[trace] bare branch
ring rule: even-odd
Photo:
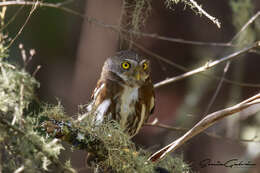
[[[229,43],[232,43],[245,29],[252,23],[260,16],[260,12],[259,10],[256,14],[251,17],[245,25],[241,28],[239,32],[236,33],[236,34]]]
[[[204,115],[208,114],[209,111],[215,100],[217,96],[220,91],[221,88],[224,81],[225,75],[226,75],[231,63],[232,62],[228,61],[225,66],[223,70],[223,73],[221,78],[218,84],[215,92],[214,93],[214,94],[209,103],[204,114]],[[240,35],[252,22],[256,20],[256,18],[260,15],[260,11],[258,12],[248,20],[238,32],[233,37],[228,43],[228,44],[232,44],[236,38],[240,36]]]
[[[70,9],[63,6],[71,2],[70,0],[64,2],[60,3],[55,3],[57,4],[43,2],[25,1],[10,1],[0,2],[0,7],[9,6],[15,6],[20,5],[31,6],[36,4],[37,3],[39,7],[46,7],[59,9],[63,11],[67,12],[80,17],[86,19],[88,22],[93,23],[99,26],[111,29],[118,32],[122,32],[130,34],[134,34],[138,36],[147,37],[155,39],[173,42],[178,43],[195,45],[202,46],[210,46],[231,47],[235,47],[235,45],[232,45],[231,42],[227,43],[204,42],[196,41],[186,40],[179,38],[175,38],[162,36],[155,33],[145,33],[137,31],[124,29],[116,25],[105,24],[105,23],[94,18],[89,17],[71,9]],[[250,24],[258,17],[260,12],[258,12],[255,16],[253,16],[249,22],[242,28],[240,32],[235,35],[238,35]],[[205,11],[197,4],[193,0],[189,0],[197,7],[195,8],[201,9],[201,12]],[[210,18],[211,19],[215,20],[215,18],[211,16]],[[206,16],[210,16],[211,15],[204,15]]]
[[[4,49],[8,49],[18,37],[22,32],[24,28],[28,22],[31,17],[31,16],[36,9],[38,5],[38,1],[36,1],[31,10],[24,23],[21,27],[18,32],[15,36],[10,42],[9,45]]]
[[[61,10],[80,17],[86,19],[88,22],[93,23],[99,26],[111,29],[118,32],[122,31],[122,32],[139,36],[152,38],[155,39],[173,42],[177,43],[188,44],[196,45],[201,46],[213,46],[228,47],[232,47],[233,45],[228,43],[224,43],[206,42],[195,41],[180,39],[182,38],[175,38],[162,36],[155,33],[145,33],[137,31],[124,29],[116,25],[105,24],[105,23],[101,21],[94,18],[89,17],[80,13],[65,7],[63,5],[67,4],[67,1],[66,1],[62,3],[55,3],[57,4],[42,2],[38,2],[40,8],[41,7],[46,7],[59,9]],[[37,2],[29,1],[8,1],[4,2],[0,2],[0,7],[9,6],[13,6],[22,5],[31,6],[35,4]]]
[[[172,42],[186,44],[188,44],[200,46],[211,46],[228,47],[233,47],[235,46],[229,43],[224,43],[208,42],[194,41],[182,39],[180,38],[175,38],[162,36],[155,33],[144,33],[144,32],[129,30],[131,31],[120,29],[124,32],[137,35],[138,36],[147,37],[155,39],[167,41]]]
[[[185,133],[186,132],[190,130],[187,128],[180,127],[176,127],[168,125],[161,123],[157,122],[155,123],[146,123],[145,126],[155,127],[168,130],[172,131]],[[205,131],[200,132],[212,138],[218,139],[221,140],[226,140],[238,142],[260,142],[259,140],[255,140],[255,137],[251,139],[235,139],[221,136],[214,133],[207,132]]]
[[[256,104],[260,104],[260,92],[252,97],[236,105],[210,114],[205,117],[200,121],[191,129],[181,137],[176,140],[170,144],[161,149],[152,155],[149,159],[149,160],[154,162],[160,160],[170,152],[174,151],[187,141],[196,135],[200,133],[206,129],[224,118],[233,114],[241,111],[251,106]]]
[[[204,10],[203,10],[201,6],[197,4],[197,2],[193,0],[189,0],[198,10],[200,12],[209,19],[215,24],[216,24],[219,29],[221,27],[221,23],[218,21],[219,20],[209,14]]]
[[[9,20],[7,23],[0,28],[0,32],[2,32],[8,25],[9,27],[9,24],[13,22],[15,18],[16,18],[23,8],[23,6],[21,6]]]
[[[230,61],[229,61],[227,62],[226,63],[226,64],[224,68],[222,76],[213,95],[213,97],[211,98],[209,103],[204,114],[205,115],[207,115],[208,114],[216,99],[218,94],[219,94],[220,91],[225,78],[225,74],[226,75],[228,70],[230,66]]]
[[[164,80],[155,84],[154,87],[157,88],[158,88],[167,84],[183,79],[189,76],[203,72],[219,64],[230,60],[236,57],[253,49],[257,47],[260,47],[260,42],[255,42],[255,43],[246,47],[231,54],[217,60],[210,62],[210,61],[205,64],[205,65],[191,71],[190,71],[178,76]]]
[[[154,53],[156,52],[151,51],[143,46],[135,42],[133,42],[133,45],[140,50],[147,54],[152,56],[153,57],[166,63],[176,68],[185,72],[188,72],[189,70],[189,69],[181,65],[175,63],[171,61],[166,58],[163,57],[158,54]],[[219,76],[215,75],[211,75],[200,73],[198,73],[206,77],[213,78],[218,80],[222,80],[226,83],[227,83],[243,87],[249,87],[260,88],[260,84],[248,83],[234,81],[226,78],[223,78]],[[248,51],[251,52],[252,50]],[[127,38],[126,40],[128,41]]]
[[[186,72],[189,71],[188,68],[185,67],[181,65],[175,63],[166,58],[163,57],[147,49],[141,45],[133,41],[133,45],[137,48],[150,55],[161,61],[166,63],[178,69]],[[127,41],[129,41],[128,39]]]

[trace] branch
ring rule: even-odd
[[[99,26],[111,29],[118,32],[122,32],[139,36],[147,37],[155,39],[161,40],[178,43],[195,45],[202,46],[210,46],[231,47],[235,47],[235,45],[232,45],[230,42],[228,43],[205,42],[195,41],[180,39],[182,38],[175,38],[162,36],[155,33],[145,33],[137,31],[131,30],[127,30],[117,26],[117,25],[106,24],[103,22],[94,18],[89,17],[71,9],[63,6],[72,1],[69,0],[61,3],[55,3],[57,4],[43,2],[25,1],[10,1],[0,2],[0,7],[11,6],[23,5],[28,6],[32,6],[36,4],[40,7],[46,7],[58,9],[66,12],[80,17],[86,19],[89,23],[93,23]],[[207,14],[197,3],[192,0],[190,0],[191,2],[201,13],[206,14],[205,16],[210,16],[209,18],[214,21],[218,21],[215,18]],[[258,17],[260,12],[257,13],[257,14],[250,19],[246,25],[242,28],[240,32],[235,35],[238,35],[250,24]]]
[[[36,1],[31,10],[24,23],[21,27],[18,32],[15,36],[6,47],[5,49],[8,49],[18,37],[22,32],[24,28],[28,22],[31,17],[33,13],[36,9],[38,5],[38,3],[40,2]]]
[[[43,7],[47,7],[60,9],[69,13],[73,13],[71,14],[82,16],[81,14],[68,8],[64,7],[61,7],[66,4],[67,4],[67,1],[66,1],[62,3],[55,3],[57,4],[43,2],[35,1],[37,2],[33,1],[6,1],[4,2],[0,2],[0,7],[9,6],[15,6],[19,5],[32,6],[36,5],[36,4]]]
[[[87,161],[91,161],[98,166],[103,165],[99,168],[105,173],[108,167],[109,172],[125,172],[127,168],[128,172],[147,172],[147,170],[155,170],[160,168],[160,164],[154,164],[151,162],[147,162],[147,157],[144,151],[141,152],[135,148],[134,144],[131,142],[129,137],[125,136],[124,132],[116,128],[116,124],[110,124],[108,129],[104,129],[101,127],[92,128],[88,130],[86,129],[82,129],[81,126],[88,126],[87,124],[76,122],[78,126],[74,126],[74,121],[66,121],[51,119],[47,120],[49,121],[44,121],[42,125],[43,129],[51,136],[62,140],[66,142],[79,149],[83,149],[90,153],[91,159],[89,156]],[[170,168],[163,168],[169,173]],[[108,125],[102,124],[104,127]]]
[[[260,103],[260,93],[236,105],[210,114],[205,117],[200,121],[191,129],[187,132],[181,137],[176,140],[163,148],[153,154],[148,160],[155,162],[160,160],[164,157],[169,153],[174,151],[187,141],[189,140],[196,135],[200,133],[206,129],[224,118],[233,114],[241,111],[253,105],[258,104]]]
[[[51,119],[47,121],[46,121],[41,125],[46,131],[49,135],[67,142],[75,147],[79,148],[77,149],[85,150],[91,153],[95,153],[97,157],[101,160],[105,159],[108,155],[108,151],[104,143],[99,137],[95,136],[95,134],[92,134],[85,130],[73,126],[72,122],[67,122],[60,120]]]
[[[172,42],[177,43],[188,44],[200,46],[211,46],[228,47],[233,47],[235,46],[229,43],[206,42],[196,41],[182,39],[180,38],[174,38],[170,37],[162,36],[156,33],[146,33],[138,31],[130,30],[120,29],[124,32],[137,35],[138,36],[147,37],[160,40]]]
[[[197,4],[197,2],[193,0],[189,0],[198,10],[200,12],[213,22],[213,23],[217,25],[218,28],[222,27],[221,26],[220,22],[218,21],[219,20],[209,14],[204,10],[203,10],[201,6]]]
[[[10,25],[15,19],[21,11],[23,8],[23,6],[21,6],[9,20],[9,21],[0,28],[0,32],[2,32],[8,25],[9,27],[9,23]]]
[[[230,64],[232,62],[228,61],[227,60],[225,67],[224,67],[222,76],[218,84],[215,92],[214,93],[214,94],[209,103],[204,114],[205,115],[207,115],[209,111],[217,97],[218,93],[219,93],[224,81],[225,75],[226,75],[228,70],[229,70]],[[252,22],[256,20],[256,18],[260,15],[260,11],[258,12],[249,19],[233,37],[228,43],[228,44],[232,44],[237,38],[237,37],[241,36],[241,34]]]
[[[190,41],[179,39],[171,38],[160,36],[156,34],[149,34],[136,31],[130,31],[135,33],[133,34],[138,34],[142,36],[147,37],[155,38],[163,40],[177,42],[187,44],[201,45],[218,46],[223,46],[236,47],[236,45],[232,44],[233,40],[234,40],[253,22],[259,17],[260,13],[260,11],[255,14],[255,15],[251,17],[248,21],[239,31],[229,42],[225,43],[212,43],[198,42]],[[154,56],[154,57],[183,71],[184,71],[188,72],[187,68],[173,62],[151,51],[136,43],[134,43],[134,46],[150,55]],[[226,72],[224,72],[222,76],[222,77],[215,76],[211,76],[204,74],[205,76],[214,78],[219,79],[222,81],[219,86],[220,89],[221,85],[221,84],[223,81],[229,83],[241,86],[250,87],[259,87],[259,84],[242,83],[234,81],[224,78]],[[255,50],[251,49],[250,48],[249,52],[255,52]],[[179,80],[180,79],[177,79],[172,82]],[[157,86],[155,85],[160,84],[158,83],[154,85]],[[187,77],[190,76],[189,74]],[[178,77],[177,75],[176,79]]]
[[[185,73],[181,75],[164,80],[155,84],[154,85],[155,88],[158,88],[167,84],[183,79],[192,75],[194,75],[205,71],[219,64],[224,62],[229,61],[234,58],[253,49],[259,47],[260,47],[260,41],[258,41],[253,44],[243,48],[244,49],[238,50],[238,51],[226,56],[214,61],[210,62],[210,61],[208,62],[203,66],[193,70]]]
[[[140,50],[149,55],[154,57],[155,58],[164,62],[176,68],[185,72],[187,72],[189,71],[188,68],[185,67],[181,65],[175,63],[166,58],[163,57],[158,54],[154,53],[156,52],[150,51],[150,50],[135,42],[133,42],[133,45]],[[225,78],[216,75],[212,75],[200,73],[204,76],[210,78],[219,79],[217,80],[222,80],[227,83],[243,87],[251,87],[260,88],[260,84],[247,83],[243,83],[235,81]],[[128,41],[127,39],[124,40]]]
[[[47,152],[42,149],[42,145],[41,147],[38,143],[36,143],[32,140],[31,140],[30,136],[27,135],[29,134],[27,134],[22,130],[14,125],[13,125],[3,118],[3,115],[1,111],[0,113],[0,117],[1,115],[0,122],[1,124],[5,125],[9,128],[13,129],[14,131],[23,136],[25,136],[23,137],[27,139],[26,140],[32,144],[35,148],[37,150],[42,153],[50,160],[56,165],[62,169],[62,170],[70,172],[74,172],[73,171],[62,164],[59,160],[54,157],[49,155]]]
[[[190,130],[187,128],[180,127],[176,127],[161,123],[157,122],[153,123],[154,122],[150,123],[146,123],[145,126],[147,126],[159,128],[168,130],[178,132],[186,132]],[[235,139],[221,136],[214,133],[207,132],[205,131],[200,132],[208,136],[209,137],[221,140],[226,140],[238,142],[260,142],[259,140],[255,140],[256,137],[254,137],[251,139]]]
[[[245,25],[241,28],[239,32],[238,31],[234,37],[233,37],[229,43],[232,43],[245,29],[252,23],[256,20],[256,17],[257,19],[260,15],[260,11],[259,10],[256,14],[251,17]]]
[[[233,45],[228,43],[224,43],[206,42],[195,41],[180,39],[182,38],[175,38],[162,36],[155,33],[145,33],[132,30],[127,30],[122,28],[117,25],[106,24],[103,22],[94,18],[84,15],[78,12],[63,6],[63,5],[67,4],[67,1],[66,1],[62,3],[55,3],[57,4],[43,2],[23,1],[7,1],[3,2],[0,2],[0,7],[9,6],[17,6],[21,5],[30,6],[35,5],[37,2],[39,7],[45,7],[59,9],[66,12],[80,17],[86,19],[89,23],[93,23],[99,26],[103,27],[108,28],[117,32],[121,32],[121,31],[125,33],[132,34],[139,36],[147,37],[155,39],[184,44],[189,44],[201,46],[213,46],[228,47],[232,47]]]

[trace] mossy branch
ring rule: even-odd
[[[38,152],[42,152],[52,163],[53,164],[57,166],[60,170],[61,171],[66,171],[74,173],[76,171],[71,168],[69,168],[67,167],[56,158],[47,151],[45,151],[43,145],[45,144],[41,144],[40,141],[37,141],[37,142],[32,139],[35,138],[31,135],[37,135],[35,134],[28,134],[18,127],[15,126],[11,124],[11,123],[4,119],[5,114],[2,112],[0,112],[0,123],[8,128],[12,129],[16,132],[20,134],[24,140],[26,140],[32,144],[38,151]]]
[[[126,173],[139,172],[146,173],[156,172],[159,170],[163,170],[169,172],[183,172],[184,170],[188,171],[189,169],[187,165],[182,162],[177,158],[173,158],[169,157],[163,161],[159,163],[153,163],[147,160],[150,154],[143,150],[137,150],[135,146],[131,141],[129,136],[124,133],[117,123],[113,121],[105,123],[97,127],[91,125],[89,120],[81,122],[70,120],[66,121],[60,120],[56,120],[51,118],[44,121],[40,129],[44,129],[51,137],[55,137],[62,140],[67,142],[76,148],[84,150],[90,153],[92,161],[94,160],[95,166],[99,165],[97,166],[104,172],[122,172]],[[58,115],[56,113],[55,117],[58,119]],[[179,165],[176,165],[177,161]]]

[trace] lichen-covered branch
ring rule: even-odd
[[[89,118],[87,122],[80,122],[71,120],[67,121],[51,119],[48,119],[43,122],[41,126],[38,130],[44,130],[48,133],[50,137],[54,137],[62,140],[67,142],[76,148],[84,150],[90,153],[91,158],[90,163],[94,162],[94,166],[98,166],[103,172],[119,172],[130,173],[135,172],[150,173],[155,172],[160,169],[169,172],[183,172],[183,170],[189,171],[187,165],[180,161],[179,158],[173,158],[169,157],[161,162],[155,164],[147,160],[149,156],[149,153],[143,150],[136,150],[134,143],[132,143],[128,135],[127,135],[122,131],[117,123],[113,121],[105,123],[97,127],[91,126]],[[175,161],[179,163],[179,165],[175,165]],[[55,115],[57,119],[58,115]]]
[[[49,135],[56,138],[60,139],[69,143],[73,146],[79,149],[88,151],[89,152],[95,154],[95,155],[99,160],[103,160],[107,158],[108,152],[103,141],[97,136],[94,134],[87,131],[74,126],[71,121],[66,121],[60,120],[50,119],[43,122],[40,128],[44,128],[48,134]]]

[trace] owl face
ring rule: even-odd
[[[148,59],[145,59],[141,57],[137,54],[131,51],[122,51],[120,52],[119,52],[114,56],[107,59],[103,68],[103,70],[110,71],[114,73],[122,79],[126,83],[132,85],[142,85],[150,75],[150,63]]]

